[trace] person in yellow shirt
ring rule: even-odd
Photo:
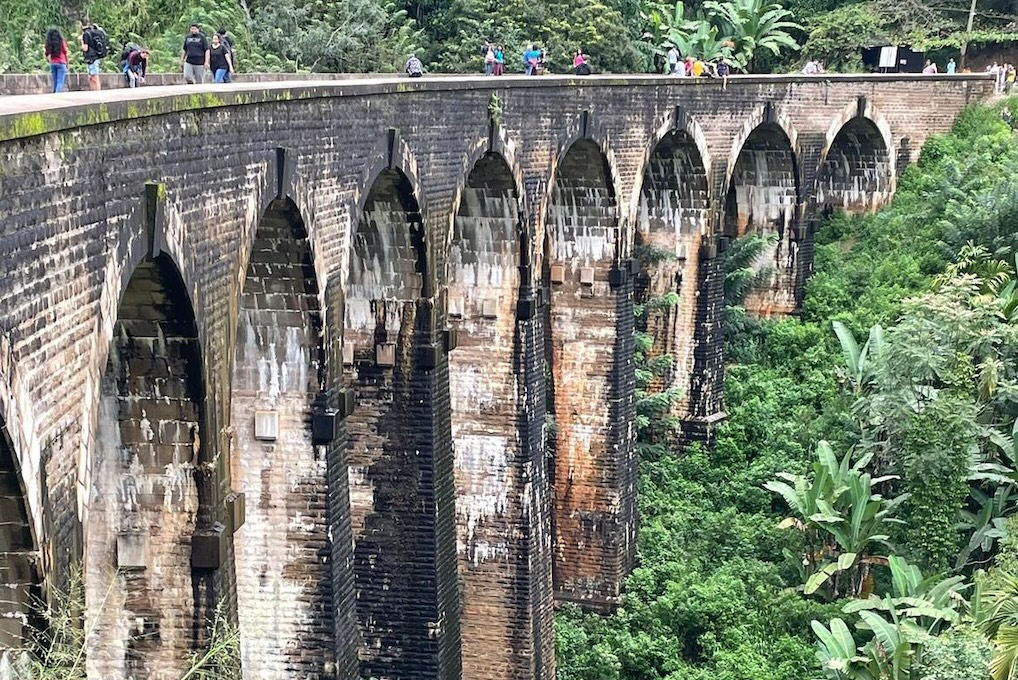
[[[692,68],[692,77],[703,77],[706,67],[705,63],[702,59],[698,58],[694,61]]]

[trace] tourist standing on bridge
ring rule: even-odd
[[[491,76],[495,74],[496,54],[495,46],[493,44],[486,42],[486,50],[484,54],[484,74],[487,76]]]
[[[219,34],[214,34],[211,40],[211,46],[209,51],[210,59],[210,65],[214,78],[214,83],[225,83],[229,81],[229,76],[234,71],[231,51],[228,48],[221,40]]]
[[[190,34],[185,38],[181,54],[181,64],[185,81],[189,84],[203,84],[206,70],[209,66],[209,45],[207,40],[200,30],[200,26],[196,23],[190,25]]]
[[[680,54],[676,46],[672,43],[667,53],[667,60],[669,72],[669,75],[686,75],[680,72],[679,66],[681,58]]]
[[[232,79],[232,75],[235,74],[237,66],[237,60],[233,40],[228,34],[226,27],[222,27],[217,30],[217,34],[221,42],[229,52],[230,56],[232,71],[228,72],[224,82],[229,83]]]
[[[504,63],[505,59],[504,54],[504,47],[500,44],[495,47],[495,55],[494,76],[502,76],[504,73]]]
[[[936,64],[930,60],[926,60],[926,63],[922,73],[927,75],[934,74],[938,74],[938,68]]]
[[[68,55],[67,44],[59,30],[51,27],[47,33],[44,49],[45,55],[49,63],[52,83],[52,92],[56,93],[64,91],[68,68]]]
[[[107,56],[109,51],[108,37],[105,31],[94,23],[90,24],[85,19],[81,23],[82,32],[80,42],[84,60],[87,66],[89,89],[93,91],[101,90],[101,82],[99,77],[101,70],[101,60]]]
[[[946,74],[954,74],[956,71],[956,64],[953,58],[950,58],[946,66]]]
[[[573,64],[575,75],[591,75],[591,69],[589,63],[589,57],[583,53],[582,49],[577,49],[575,54]]]

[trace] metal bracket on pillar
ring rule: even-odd
[[[732,240],[731,236],[723,235],[717,238],[717,249],[718,253],[725,253],[729,248]]]
[[[688,115],[682,105],[676,105],[674,109],[674,122],[673,126],[675,130],[685,130],[688,125]]]
[[[246,498],[245,493],[233,491],[226,496],[227,519],[229,520],[229,531],[231,534],[236,532],[246,521]]]
[[[865,96],[859,96],[857,99],[856,117],[862,118],[866,117],[865,116],[867,105],[867,100]]]
[[[636,277],[642,270],[642,265],[641,261],[637,258],[629,258],[626,262],[627,269],[630,275]]]
[[[581,112],[580,119],[580,126],[581,138],[589,138],[589,130],[590,114],[589,110],[585,110]]]
[[[145,182],[144,214],[145,230],[147,236],[149,253],[152,258],[157,257],[162,251],[162,246],[164,242],[165,211],[166,189],[165,184],[153,181]]]
[[[440,364],[442,356],[442,348],[435,344],[429,344],[417,347],[417,366],[428,371],[435,368]]]
[[[763,117],[763,122],[772,123],[776,121],[776,117],[775,108],[773,102],[767,101],[764,106]]]
[[[628,265],[626,261],[614,264],[609,272],[609,284],[612,289],[615,290],[623,286],[626,282],[628,278]]]
[[[295,166],[296,162],[295,156],[286,147],[277,147],[275,150],[276,200],[282,200],[286,198],[288,193],[288,189],[292,186],[293,175],[296,170]]]
[[[444,350],[446,353],[450,352],[458,347],[458,329],[451,328],[442,331],[442,342]]]
[[[517,320],[522,321],[527,321],[533,319],[537,314],[538,304],[538,300],[536,295],[525,297],[521,297],[517,302]]]
[[[386,164],[387,169],[394,169],[396,166],[396,161],[398,157],[399,130],[395,128],[389,128],[387,131],[387,166]]]

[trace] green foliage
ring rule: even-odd
[[[905,524],[901,533],[902,548],[924,571],[932,573],[944,572],[954,566],[955,557],[959,551],[959,517],[969,493],[965,432],[960,432],[957,423],[940,412],[940,407],[930,407],[914,416],[906,434],[901,460],[903,488],[909,495],[901,514]]]
[[[913,667],[914,680],[989,680],[989,665],[992,654],[992,647],[988,640],[970,626],[955,627],[946,634],[929,639],[923,646],[923,654]]]

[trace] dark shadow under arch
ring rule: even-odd
[[[35,542],[24,489],[12,442],[2,418],[0,418],[0,650],[15,649],[25,646],[31,634],[43,624],[37,614],[42,597],[39,555]]]

